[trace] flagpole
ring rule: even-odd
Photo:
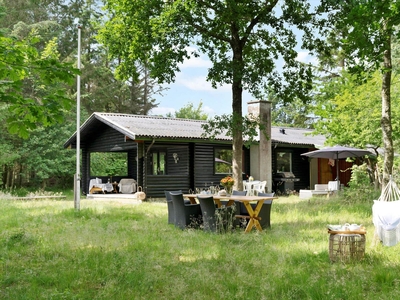
[[[76,131],[76,166],[75,183],[74,188],[75,186],[74,201],[74,207],[76,210],[80,210],[80,196],[81,192],[80,171],[80,73],[77,76],[77,102]],[[80,71],[81,67],[81,27],[82,26],[78,25],[78,60],[77,67]]]

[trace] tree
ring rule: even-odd
[[[0,118],[1,125],[0,132],[0,153],[0,186],[4,188],[16,188],[32,186],[44,188],[50,185],[54,185],[62,187],[71,186],[73,182],[71,176],[74,172],[76,166],[76,162],[74,153],[61,147],[75,129],[75,110],[65,115],[66,122],[45,127],[43,126],[38,126],[30,131],[29,138],[23,139],[14,134],[10,134],[6,128],[5,119],[9,117],[10,113],[3,107],[1,111]]]
[[[61,63],[51,50],[52,46],[51,44],[41,53],[33,46],[38,40],[34,33],[29,39],[23,40],[18,40],[4,36],[0,36],[0,75],[0,103],[6,104],[11,116],[7,120],[10,132],[14,133],[26,138],[29,134],[29,130],[35,128],[39,124],[46,126],[62,121],[63,117],[63,109],[70,109],[71,105],[71,100],[66,92],[65,84],[72,84],[77,72],[71,64]],[[30,93],[26,95],[26,83],[29,82]]]
[[[77,40],[77,21],[81,26],[81,53],[81,99],[82,107],[90,113],[98,111],[142,114],[146,114],[157,104],[153,98],[154,93],[162,93],[162,88],[149,78],[148,73],[143,67],[138,65],[140,69],[138,77],[127,80],[120,80],[114,71],[118,65],[118,59],[110,61],[107,56],[107,49],[98,43],[96,36],[99,28],[104,26],[103,20],[102,1],[90,0],[68,0],[64,1],[52,0],[35,1],[27,0],[6,1],[7,14],[0,22],[0,26],[7,28],[9,35],[21,39],[26,39],[33,29],[41,39],[35,46],[39,52],[43,50],[45,44],[57,37],[57,49],[60,61],[76,62]],[[76,92],[75,86],[70,87],[71,94]]]
[[[274,91],[281,98],[289,101],[296,96],[303,100],[308,99],[308,91],[311,87],[311,72],[309,67],[299,63],[296,59],[297,53],[294,49],[297,44],[296,37],[293,31],[296,27],[304,32],[303,47],[311,47],[315,40],[309,27],[312,17],[309,11],[310,5],[304,1],[286,0],[278,7],[279,1],[230,0],[226,1],[178,0],[174,1],[160,0],[156,1],[140,0],[125,1],[119,0],[108,0],[106,8],[110,11],[109,20],[101,32],[101,41],[107,45],[111,55],[122,60],[118,70],[126,78],[137,76],[132,67],[136,61],[146,62],[152,76],[163,82],[169,83],[173,81],[183,59],[199,56],[199,52],[206,53],[213,64],[209,70],[207,79],[211,82],[213,87],[223,84],[230,84],[232,88],[232,115],[215,119],[213,124],[220,128],[226,125],[230,126],[228,131],[233,139],[233,173],[236,189],[242,187],[242,161],[243,133],[242,90],[247,89],[256,97],[261,97],[264,91]],[[280,57],[285,63],[281,73],[276,70],[276,61]],[[188,53],[188,46],[197,46],[197,50]]]
[[[359,148],[363,148],[372,147],[377,149],[383,146],[380,128],[381,109],[379,104],[380,96],[381,76],[377,70],[365,83],[360,84],[355,75],[352,75],[346,72],[342,72],[341,76],[323,84],[320,90],[320,94],[316,96],[316,102],[313,111],[318,118],[318,120],[314,125],[317,132],[323,134],[327,137],[328,144],[332,145],[336,144],[347,145]],[[392,112],[394,129],[393,134],[395,140],[400,137],[398,131],[400,125],[398,118],[400,111],[398,105],[398,101],[394,100],[395,105]],[[400,95],[396,90],[393,95],[395,100]],[[394,86],[399,87],[399,82]]]
[[[152,97],[154,93],[159,91],[157,85],[149,79],[148,71],[142,70],[137,81],[118,80],[114,73],[118,60],[110,62],[107,56],[107,50],[98,43],[96,36],[98,28],[102,26],[101,17],[100,1],[92,0],[45,0],[39,1],[25,0],[3,1],[6,11],[0,19],[0,103],[2,129],[0,143],[0,174],[4,187],[19,187],[28,185],[64,182],[72,183],[72,179],[66,180],[73,173],[74,152],[59,151],[62,144],[74,131],[75,122],[70,113],[76,111],[74,104],[76,88],[75,78],[79,71],[72,67],[76,62],[77,40],[77,31],[76,16],[80,17],[79,21],[82,26],[82,46],[81,101],[82,105],[81,118],[87,116],[86,109],[90,112],[97,111],[146,114],[156,104]],[[54,127],[53,121],[62,122]],[[5,8],[0,6],[0,16]],[[9,135],[8,128],[13,133]]]
[[[204,113],[202,109],[203,103],[204,102],[200,101],[198,107],[194,109],[194,105],[193,103],[189,103],[177,111],[175,113],[175,118],[193,119],[196,120],[207,120],[208,116],[206,113]],[[167,117],[173,117],[173,116],[170,112],[169,114],[168,112]]]
[[[273,125],[278,126],[296,127],[303,128],[313,128],[313,117],[310,116],[310,105],[304,102],[297,98],[294,98],[292,102],[272,101],[272,111],[271,115]]]
[[[383,180],[384,187],[387,184],[392,173],[394,154],[392,132],[393,134],[391,111],[392,57],[392,46],[393,38],[399,35],[399,26],[400,20],[399,16],[400,8],[400,3],[397,1],[369,1],[365,0],[349,1],[335,1],[327,0],[321,2],[319,9],[327,14],[325,25],[323,29],[323,34],[329,36],[332,43],[330,49],[340,49],[340,52],[344,59],[345,67],[349,72],[356,73],[362,76],[367,71],[372,72],[379,69],[382,75],[380,92],[381,94],[381,115],[380,122],[382,134],[382,138],[385,151],[384,157]],[[329,51],[322,52],[329,57]]]

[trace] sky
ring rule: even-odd
[[[161,115],[165,116],[168,112],[173,114],[176,111],[192,102],[196,109],[201,101],[203,103],[202,110],[211,117],[215,115],[231,114],[232,110],[232,98],[231,85],[226,85],[220,86],[216,89],[212,88],[211,83],[206,81],[207,71],[212,64],[205,55],[199,57],[184,61],[180,66],[180,72],[176,74],[176,78],[174,83],[162,86],[168,89],[164,90],[162,95],[155,95],[156,103],[160,104],[150,112],[150,115]],[[255,98],[245,90],[242,95],[243,99],[242,105],[244,114],[247,110],[247,102],[255,100],[260,100]],[[310,63],[314,60],[307,52],[299,51],[297,60]]]
[[[211,67],[211,63],[204,54],[199,57],[184,61],[180,66],[181,72],[176,74],[176,78],[174,83],[162,86],[166,88],[162,96],[158,95],[155,98],[159,106],[150,112],[154,115],[165,115],[168,113],[173,113],[189,103],[193,103],[196,109],[201,101],[203,103],[202,110],[210,116],[225,114],[230,114],[232,111],[232,100],[231,85],[226,85],[220,86],[216,89],[212,88],[211,83],[206,81],[207,71]],[[255,99],[247,92],[243,92],[243,104]]]

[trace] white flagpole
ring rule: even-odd
[[[80,172],[80,76],[78,73],[77,80],[77,111],[76,128],[77,126],[76,135],[76,167],[75,184],[75,188],[74,207],[76,210],[80,210],[80,195],[81,191]],[[82,26],[78,25],[78,62],[77,66],[80,71],[81,68],[81,27]]]

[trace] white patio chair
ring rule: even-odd
[[[131,179],[125,178],[126,179],[121,179],[118,185],[120,193],[129,194],[136,192],[137,187],[137,183],[135,179]]]
[[[260,183],[260,181],[256,180],[254,181],[243,182],[244,190],[244,191],[248,192],[246,194],[246,196],[253,196],[254,194],[254,187],[255,185]]]
[[[267,183],[266,181],[262,181],[253,185],[253,195],[258,195],[258,193],[265,193],[265,188]]]

